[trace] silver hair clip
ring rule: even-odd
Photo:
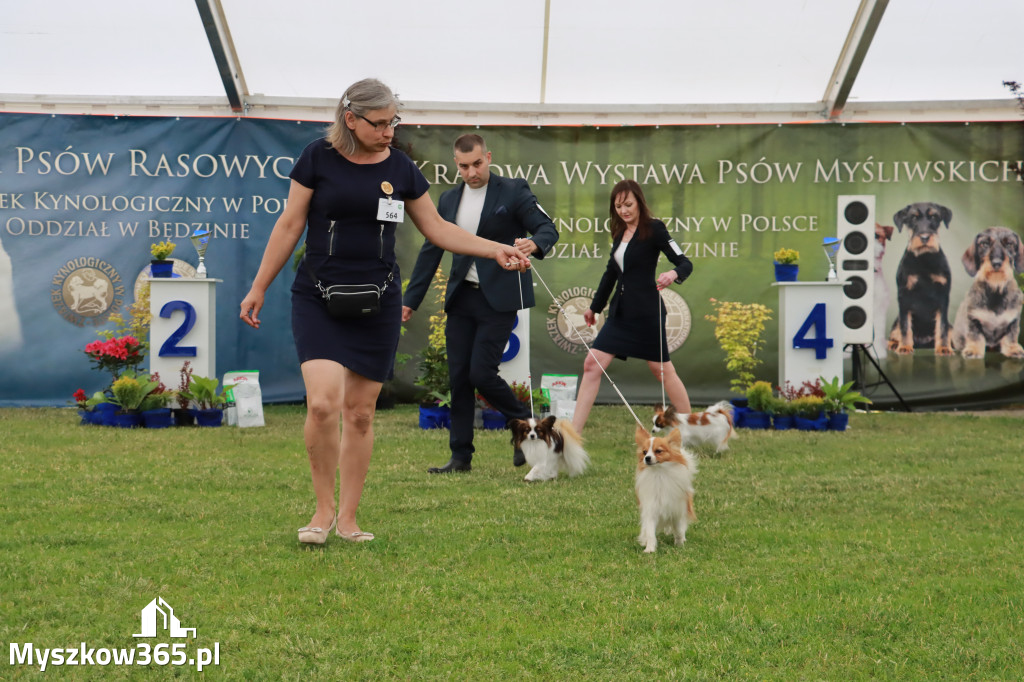
[[[343,107],[345,108],[349,108],[350,102],[350,101],[347,96],[343,96],[342,101]]]

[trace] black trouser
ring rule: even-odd
[[[463,283],[452,300],[447,313],[446,339],[451,389],[451,412],[450,445],[453,460],[469,463],[474,452],[473,442],[473,428],[476,389],[493,408],[501,412],[507,419],[518,418],[524,419],[531,416],[529,407],[517,399],[508,384],[498,374],[499,363],[517,318],[517,311],[497,312],[489,305],[479,289]]]

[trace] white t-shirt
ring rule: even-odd
[[[480,218],[486,194],[487,185],[477,189],[465,185],[455,219],[455,223],[460,227],[470,233],[476,235],[479,227]],[[464,280],[469,282],[480,283],[476,265],[474,260]]]

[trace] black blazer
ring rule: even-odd
[[[657,289],[656,268],[660,254],[664,253],[675,266],[676,284],[683,282],[693,271],[692,264],[669,234],[665,225],[655,218],[650,224],[651,232],[647,239],[641,240],[634,236],[628,244],[624,257],[624,271],[620,269],[613,255],[621,243],[621,236],[614,241],[607,265],[590,307],[594,313],[600,313],[614,291],[608,316],[625,318],[654,317],[659,314],[654,302],[661,305],[661,315],[666,313]]]
[[[489,178],[477,233],[480,237],[507,244],[513,244],[515,239],[531,236],[540,251],[534,258],[543,258],[558,240],[558,233],[550,218],[540,207],[527,182],[523,179],[503,178],[492,173]],[[535,304],[530,270],[520,273],[503,270],[493,259],[453,254],[445,301],[445,311],[475,260],[481,290],[489,305],[496,311],[515,311],[524,306],[528,308]],[[444,253],[443,249],[425,241],[419,253],[403,301],[404,305],[416,310],[421,304]],[[438,202],[438,210],[443,219],[454,222],[465,184],[460,182],[458,186],[443,193]],[[522,306],[520,296],[520,280],[522,284]]]

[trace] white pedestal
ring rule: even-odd
[[[505,348],[499,368],[499,375],[509,383],[516,382],[527,385],[530,380],[530,343],[529,339],[530,317],[530,308],[519,310],[516,324],[513,329]]]
[[[170,388],[177,388],[180,370],[185,360],[190,361],[194,375],[216,379],[216,285],[221,279],[165,278],[152,278],[150,282],[150,345],[149,366],[150,372],[159,372],[162,382]]]
[[[843,372],[842,282],[777,282],[773,285],[779,287],[779,386],[785,387],[787,382],[794,387],[800,387],[804,381],[814,381],[820,377],[828,379],[839,377],[842,382]]]

